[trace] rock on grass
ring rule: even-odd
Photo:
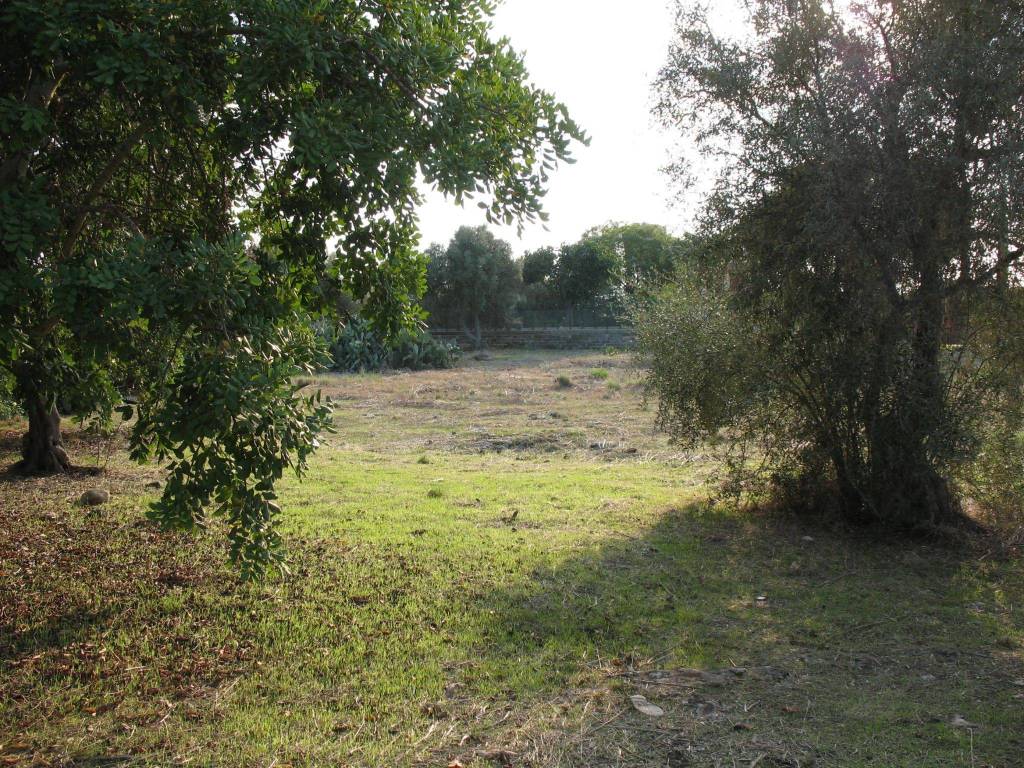
[[[80,504],[84,506],[95,506],[107,503],[110,497],[109,491],[102,489],[91,489],[84,492],[80,498]]]

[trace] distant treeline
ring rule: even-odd
[[[640,224],[609,224],[589,230],[576,242],[534,250],[514,260],[510,244],[495,237],[486,227],[461,227],[447,246],[436,244],[427,249],[427,289],[422,301],[433,327],[458,328],[475,337],[483,327],[566,325],[616,325],[628,322],[624,316],[627,297],[662,283],[692,251],[691,239],[674,237],[662,225]]]

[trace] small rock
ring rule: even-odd
[[[444,706],[439,702],[436,703],[428,702],[421,707],[421,713],[433,719],[443,719],[448,717],[448,713]]]
[[[815,541],[813,537],[806,535],[801,538],[801,541],[808,543],[811,543]]]
[[[665,714],[663,709],[647,700],[643,695],[636,694],[630,696],[631,702],[636,709],[643,714],[653,717],[659,717]]]
[[[930,683],[936,681],[936,676],[931,674],[923,674],[920,676],[920,680],[925,683]]]
[[[770,666],[763,666],[759,667],[753,667],[748,670],[751,677],[755,679],[779,681],[789,676],[789,672],[785,670]]]
[[[799,574],[801,570],[801,564],[797,561],[793,561],[788,569],[791,574]]]
[[[719,673],[696,669],[687,668],[683,668],[674,671],[674,675],[712,685],[724,685],[727,681],[724,675]],[[735,674],[732,670],[726,670]]]
[[[152,480],[146,484],[146,488],[154,489],[158,489],[162,487],[161,481],[157,480]]]
[[[717,686],[726,684],[726,678],[722,675],[709,672],[706,672],[701,675],[700,680],[705,683]]]
[[[752,729],[752,727],[749,723],[743,722],[738,722],[732,727],[737,731],[748,731]]]
[[[80,504],[84,506],[95,506],[107,503],[109,501],[110,495],[108,491],[103,489],[90,489],[83,493],[80,499]]]
[[[758,596],[755,600],[755,607],[760,608],[767,608],[769,604],[767,596]]]
[[[463,687],[461,683],[455,682],[450,682],[444,686],[444,698],[451,699],[457,698],[459,693],[459,689]]]
[[[59,519],[59,515],[52,511],[46,511],[41,514],[42,518],[49,521],[55,521]]]
[[[950,724],[952,727],[969,729],[975,729],[979,727],[978,725],[968,721],[960,715],[956,714],[951,718]]]
[[[476,755],[489,762],[493,762],[503,766],[508,766],[512,764],[515,757],[517,756],[516,753],[506,749],[494,749],[490,750],[477,751]]]

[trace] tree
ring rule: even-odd
[[[1024,18],[1017,3],[931,0],[910,3],[873,0],[846,12],[815,0],[762,0],[752,5],[750,36],[733,40],[717,37],[701,10],[680,10],[678,39],[658,80],[659,113],[666,123],[688,130],[705,152],[719,158],[722,174],[704,210],[705,249],[700,261],[712,277],[667,289],[661,302],[641,312],[639,325],[654,366],[649,384],[661,395],[661,421],[681,440],[720,438],[755,446],[773,486],[803,500],[833,500],[848,518],[904,527],[943,523],[959,518],[954,474],[977,453],[978,416],[996,402],[977,370],[1006,363],[948,346],[944,333],[950,307],[997,300],[999,288],[1020,279],[1024,194]]]
[[[522,287],[519,265],[512,259],[510,244],[495,237],[485,226],[472,228],[463,226],[459,228],[445,250],[436,244],[429,249],[428,286],[424,304],[430,312],[445,321],[458,325],[478,348],[482,342],[481,324],[496,328],[507,324]]]
[[[543,166],[567,157],[580,132],[554,98],[528,84],[523,63],[506,42],[489,39],[487,0],[332,0],[282,3],[275,0],[86,0],[72,3],[11,0],[0,7],[0,233],[0,370],[12,377],[29,421],[21,465],[25,472],[57,472],[69,467],[55,403],[71,394],[84,410],[108,418],[128,394],[135,400],[132,456],[168,461],[170,475],[154,515],[166,524],[189,528],[216,514],[228,519],[234,557],[251,574],[278,557],[274,482],[289,468],[300,473],[331,413],[316,397],[300,397],[292,383],[294,374],[312,369],[321,353],[308,324],[343,288],[356,298],[381,332],[393,333],[410,319],[409,301],[422,289],[423,263],[414,253],[418,175],[454,198],[480,192],[489,218],[532,220],[539,215]]]
[[[557,257],[556,251],[550,247],[544,247],[534,251],[528,252],[522,257],[521,268],[523,283],[527,286],[547,283],[553,278]]]
[[[583,239],[595,242],[601,248],[615,255],[615,278],[626,293],[634,293],[646,287],[653,288],[672,276],[678,266],[688,254],[688,243],[684,240],[673,236],[661,225],[642,223],[623,224],[612,223],[593,229],[584,234]]]
[[[613,252],[600,243],[584,239],[575,243],[562,246],[559,251],[553,278],[553,287],[565,306],[572,307],[584,302],[592,300],[611,290],[615,271],[615,256]]]

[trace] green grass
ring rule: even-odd
[[[15,765],[111,764],[252,766],[387,765],[604,765],[785,766],[1008,766],[1021,765],[1024,571],[1020,564],[934,543],[880,540],[707,506],[702,480],[715,469],[698,455],[682,456],[657,435],[632,386],[613,394],[595,379],[563,392],[550,386],[552,377],[599,364],[632,375],[620,357],[509,355],[454,371],[322,379],[340,402],[336,433],[315,460],[306,483],[286,482],[281,495],[291,574],[256,586],[240,584],[226,565],[219,532],[197,538],[158,532],[140,518],[155,469],[131,469],[120,456],[104,476],[0,481],[5,517],[0,540],[0,758]],[[112,490],[112,502],[93,518],[72,503],[79,492],[98,483]],[[746,667],[747,673],[699,683],[678,670]],[[628,696],[640,692],[666,711],[655,720],[632,710]],[[75,454],[89,456],[91,444],[75,435]],[[969,730],[949,724],[957,714],[978,726]]]
[[[595,368],[590,370],[590,374],[591,378],[601,381],[607,380],[609,377],[609,371],[605,368]]]

